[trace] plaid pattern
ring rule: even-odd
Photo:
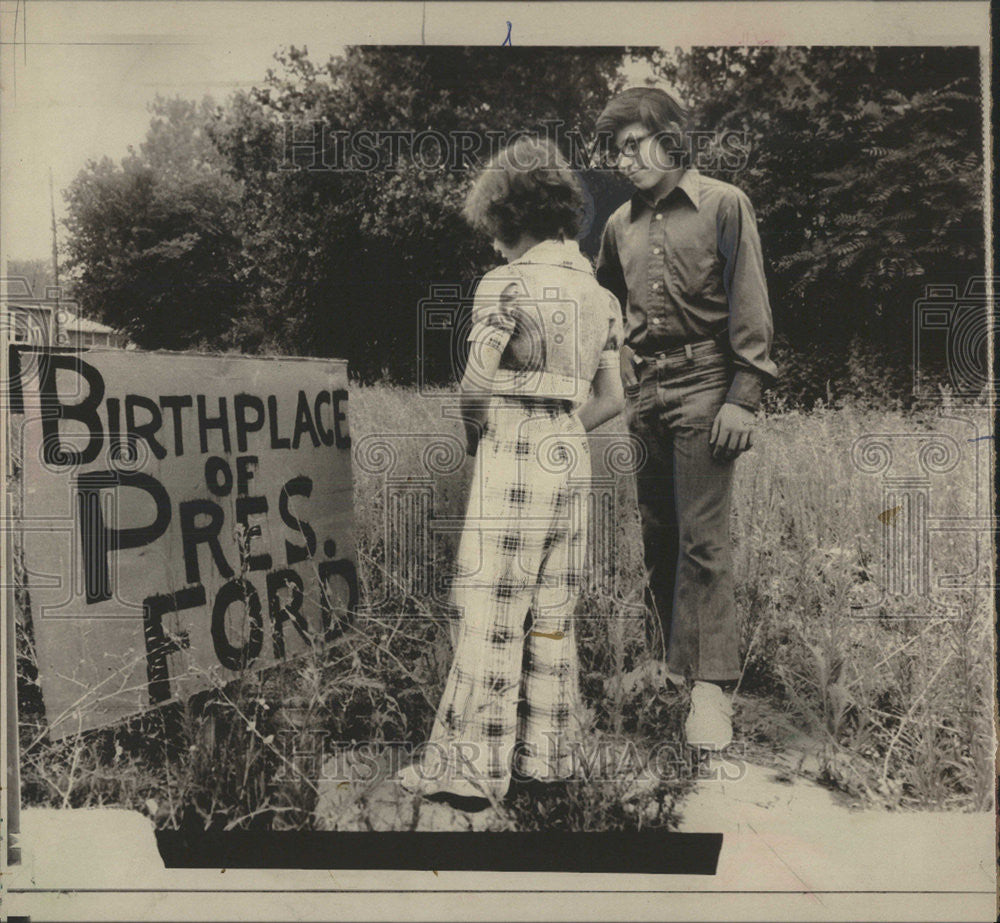
[[[499,370],[487,389],[493,394],[570,398],[581,405],[587,398],[598,367],[618,368],[620,346],[623,339],[621,306],[615,296],[596,282],[592,266],[575,241],[545,240],[530,248],[520,258],[487,273],[476,287],[469,338],[471,351],[488,346],[502,353]]]
[[[424,769],[431,788],[469,795],[504,797],[514,769],[537,778],[560,778],[569,774],[569,747],[576,738],[579,703],[578,666],[573,620],[586,550],[587,518],[586,493],[590,483],[589,443],[579,420],[556,402],[548,404],[501,397],[493,399],[479,453],[461,542],[453,596],[462,614],[455,655],[426,753],[437,765]]]

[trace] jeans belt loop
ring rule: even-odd
[[[688,343],[684,345],[684,349],[685,355],[689,363],[694,363],[694,355],[692,345]]]

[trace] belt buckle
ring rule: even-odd
[[[688,343],[657,352],[653,357],[658,361],[667,361],[679,358],[682,351],[686,359],[691,362],[695,361],[692,346]]]

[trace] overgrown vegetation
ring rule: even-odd
[[[835,395],[868,393],[855,376],[854,358],[877,366],[880,377],[899,393],[910,383],[915,304],[929,286],[956,286],[961,296],[969,279],[984,276],[983,156],[982,109],[978,51],[973,48],[911,48],[773,47],[700,49],[653,55],[659,72],[679,88],[694,111],[697,126],[740,133],[746,157],[727,169],[723,160],[717,175],[744,188],[757,210],[776,328],[797,352],[814,345],[802,364],[783,364],[784,389],[804,391],[808,407],[831,387]],[[984,325],[982,367],[986,367]]]
[[[745,667],[733,760],[746,753],[764,762],[789,745],[810,750],[820,779],[871,805],[962,810],[988,810],[993,782],[991,746],[992,630],[988,533],[941,533],[931,546],[934,575],[962,574],[967,588],[896,597],[882,592],[881,541],[886,528],[879,477],[861,472],[851,458],[856,441],[867,434],[896,434],[904,440],[948,432],[965,447],[991,424],[984,408],[944,405],[911,416],[844,406],[768,413],[753,451],[739,463],[733,524]],[[281,739],[304,728],[322,732],[326,753],[351,743],[418,743],[426,738],[449,664],[451,614],[435,595],[435,583],[448,575],[455,536],[435,542],[431,571],[393,556],[397,536],[386,528],[385,485],[373,468],[359,463],[355,458],[356,524],[363,603],[357,619],[329,650],[260,674],[249,672],[228,685],[111,728],[48,743],[32,657],[28,594],[19,588],[19,691],[23,802],[61,806],[122,805],[146,811],[162,826],[300,828],[314,825],[321,760],[296,766]],[[623,688],[621,681],[646,644],[635,606],[641,592],[639,525],[631,481],[621,475],[613,486],[617,502],[613,590],[592,578],[581,601],[579,627],[582,683],[594,741],[646,755],[666,741],[679,741],[684,699]],[[693,780],[691,769],[679,762],[657,780],[621,776],[511,794],[500,821],[518,829],[617,829],[676,822],[674,806]],[[455,422],[441,418],[441,401],[408,388],[357,387],[352,395],[354,433],[387,434],[399,453],[395,475],[417,474],[428,435],[449,434]],[[934,479],[931,516],[972,517],[991,505],[990,497],[975,498],[977,457],[972,447],[947,477]],[[467,464],[435,484],[434,516],[462,516],[469,470]],[[599,432],[598,439],[622,431],[618,419]]]
[[[621,65],[631,57],[644,61],[692,106],[698,167],[747,190],[757,210],[777,331],[786,344],[779,393],[806,406],[860,392],[856,369],[877,367],[882,390],[904,402],[914,360],[942,375],[946,349],[942,337],[912,357],[916,304],[930,285],[955,288],[955,302],[986,272],[982,188],[983,143],[978,54],[975,48],[733,47],[670,52],[661,49],[401,48],[352,47],[325,63],[312,61],[304,49],[289,49],[256,90],[238,93],[221,105],[158,99],[147,140],[118,166],[107,159],[84,168],[66,193],[69,208],[67,254],[74,295],[86,313],[124,330],[143,348],[204,347],[346,358],[358,378],[412,383],[418,373],[444,383],[454,374],[447,346],[421,340],[420,305],[428,297],[461,304],[477,276],[496,265],[489,243],[470,234],[459,216],[471,171],[516,132],[542,131],[557,140],[578,165],[591,146],[594,121],[609,96],[623,84]],[[630,193],[628,185],[605,169],[584,171],[590,194],[583,248],[593,256],[606,218]],[[702,144],[715,130],[743,138],[719,160]],[[397,141],[406,136],[431,140],[424,148]],[[985,321],[973,348],[985,355]]]
[[[634,49],[694,107],[694,127],[746,133],[745,158],[734,171],[704,168],[747,189],[758,211],[776,323],[781,381],[770,399],[754,452],[739,463],[733,524],[745,662],[736,746],[762,760],[791,744],[811,750],[821,779],[865,801],[893,807],[987,808],[991,801],[992,574],[987,532],[937,533],[932,548],[935,575],[966,575],[929,595],[881,596],[883,540],[893,526],[878,477],[861,472],[851,458],[856,439],[868,433],[911,437],[952,430],[960,447],[989,431],[986,411],[955,408],[911,388],[914,363],[940,374],[951,349],[974,371],[985,369],[985,327],[914,357],[914,305],[930,282],[963,291],[983,270],[982,139],[978,52],[970,48],[732,48],[674,52]],[[196,348],[345,357],[362,385],[351,392],[356,434],[385,434],[398,450],[397,476],[419,475],[427,435],[459,431],[433,397],[392,383],[454,380],[451,342],[420,348],[420,301],[432,294],[462,304],[477,275],[496,264],[487,242],[470,237],[458,215],[473,158],[430,170],[405,150],[389,170],[294,169],[287,140],[316,139],[304,158],[336,163],[338,132],[459,131],[490,141],[490,133],[545,130],[557,121],[586,142],[605,99],[622,84],[623,49],[356,48],[321,65],[291,48],[257,89],[216,104],[157,99],[147,140],[121,163],[90,163],[70,186],[66,269],[82,311],[121,329],[144,348]],[[391,527],[382,477],[355,459],[355,501],[362,602],[356,620],[329,650],[228,684],[109,729],[48,741],[31,640],[29,593],[19,587],[18,673],[24,801],[61,806],[124,805],[149,812],[160,826],[296,828],[315,824],[319,768],[290,765],[282,741],[306,728],[323,733],[327,748],[350,742],[416,743],[426,738],[450,660],[451,618],[444,589],[457,536],[433,538],[416,557]],[[644,647],[638,515],[629,477],[617,477],[611,585],[592,580],[581,603],[582,678],[593,740],[644,754],[679,735],[686,702],[625,689],[621,682]],[[661,780],[614,779],[513,794],[500,822],[523,829],[560,826],[590,830],[670,823],[692,775],[680,760]],[[934,516],[975,517],[993,509],[973,446],[930,493]],[[593,254],[605,218],[629,193],[613,176],[594,168],[585,249]],[[469,467],[459,467],[434,482],[434,514],[462,517]],[[358,823],[376,823],[364,801]],[[621,431],[617,420],[597,438]]]

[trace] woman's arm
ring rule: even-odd
[[[578,411],[577,415],[586,431],[590,431],[621,413],[626,406],[620,372],[617,367],[602,366],[598,370],[593,381],[591,395]]]
[[[503,354],[517,324],[515,313],[518,288],[509,272],[499,273],[495,270],[484,276],[477,286],[472,309],[472,328],[469,335],[469,354],[460,387],[460,412],[465,426],[468,454],[474,457],[486,422],[486,409],[494,389],[494,384]]]
[[[503,351],[484,341],[474,341],[471,346],[467,364],[460,386],[460,411],[466,431],[467,454],[475,456],[486,421],[486,409],[493,380],[498,370]]]

